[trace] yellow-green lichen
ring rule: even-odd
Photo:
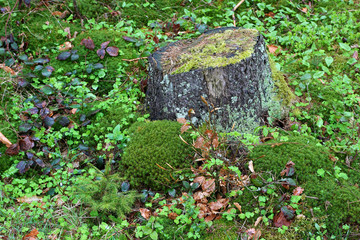
[[[190,40],[173,45],[167,51],[162,60],[163,67],[167,73],[176,74],[186,72],[195,69],[202,69],[212,67],[222,67],[239,62],[251,56],[254,51],[254,46],[260,33],[254,29],[230,29],[223,32],[212,34],[206,34],[196,39]]]

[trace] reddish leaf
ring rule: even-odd
[[[241,212],[239,213],[242,213],[242,209],[240,204],[236,202],[234,202],[235,207]]]
[[[205,219],[205,222],[208,222],[214,220],[217,215],[214,213],[212,213],[206,217],[205,217],[204,221]]]
[[[82,40],[80,44],[85,46],[87,49],[94,50],[95,46],[93,41],[89,36],[86,40],[85,38],[83,39]]]
[[[290,176],[290,177],[294,175],[295,170],[294,169],[295,163],[294,163],[291,161],[289,161],[286,165],[284,170],[281,172],[281,176]]]
[[[141,214],[141,216],[147,220],[149,219],[151,215],[151,211],[148,209],[144,208],[140,208],[139,210]]]
[[[7,149],[5,152],[5,154],[9,155],[10,156],[17,155],[19,153],[20,149],[20,147],[18,143],[14,143],[16,144],[13,144],[8,148]]]
[[[180,124],[185,124],[186,123],[186,119],[184,118],[177,118],[177,122],[182,123]]]
[[[274,18],[275,14],[272,12],[268,12],[270,13],[266,13],[265,16],[269,17]]]
[[[123,37],[123,38],[125,41],[134,42],[134,43],[137,42],[136,39],[130,37],[124,36]]]
[[[268,48],[270,53],[274,54],[275,56],[276,54],[276,52],[279,47],[278,47],[274,45],[267,45]]]
[[[193,181],[195,183],[199,183],[200,186],[204,183],[206,179],[205,178],[204,176],[198,176],[200,177],[196,177]]]
[[[286,226],[290,226],[292,221],[291,220],[287,220],[283,212],[284,211],[281,211],[275,215],[273,220],[274,222],[274,226],[277,227],[282,227],[284,225]]]
[[[215,148],[217,148],[219,145],[218,137],[217,134],[216,135],[212,140],[212,146]]]
[[[181,26],[180,24],[173,24],[173,31],[176,35],[179,31]]]
[[[101,49],[104,49],[109,45],[110,41],[106,41],[106,42],[101,43]]]
[[[204,191],[210,193],[214,192],[215,190],[215,179],[209,179],[205,181],[202,185],[203,192]]]
[[[98,49],[97,52],[97,54],[102,60],[105,56],[105,49]]]
[[[190,124],[186,124],[182,125],[182,126],[180,130],[181,130],[181,133],[183,133],[187,131],[190,127]]]
[[[304,189],[300,187],[298,187],[293,190],[293,195],[298,196],[299,196],[303,193]]]
[[[159,38],[155,35],[153,38],[154,43],[157,44],[159,43]]]
[[[208,201],[207,197],[211,196],[210,195],[209,193],[205,192],[198,191],[194,193],[194,197],[193,195],[195,201],[199,203],[207,203]]]
[[[106,47],[106,52],[111,56],[115,57],[118,56],[119,48],[115,47],[116,46],[112,46],[107,48]]]
[[[221,208],[226,207],[229,201],[229,199],[227,199],[221,198],[223,199],[219,199],[215,202],[211,202],[208,204],[211,210],[214,211],[220,210]]]
[[[199,149],[203,147],[204,139],[202,136],[199,136],[196,140],[194,144],[192,145],[196,148],[200,148]]]
[[[358,51],[354,51],[353,55],[351,56],[355,59],[358,60]]]
[[[34,147],[34,143],[27,135],[25,138],[20,140],[19,143],[20,148],[22,151],[26,151],[29,150]]]
[[[168,216],[170,219],[175,220],[177,217],[179,215],[173,212],[170,212]]]
[[[23,240],[30,239],[28,240],[32,239],[31,240],[37,239],[37,236],[39,233],[37,229],[33,229],[31,232],[23,237]]]

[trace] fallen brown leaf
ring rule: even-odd
[[[202,203],[206,203],[208,202],[207,197],[211,195],[210,194],[206,192],[205,192],[198,191],[194,193],[194,200],[197,202]]]
[[[293,195],[298,196],[299,196],[303,193],[304,189],[300,187],[298,187],[293,190]]]
[[[358,60],[358,51],[354,51],[354,52],[352,56],[355,60]]]
[[[65,51],[73,48],[73,44],[72,46],[71,42],[70,42],[66,41],[68,42],[64,42],[64,44],[60,45],[59,48],[60,51]]]
[[[193,181],[195,183],[199,183],[200,186],[204,183],[206,179],[205,178],[204,176],[198,176],[200,177],[196,177]]]
[[[141,214],[141,216],[147,220],[149,219],[151,215],[151,211],[148,209],[144,208],[140,208],[139,210]]]
[[[261,215],[260,217],[258,217],[254,225],[255,227],[259,224],[262,219]]]
[[[275,55],[276,55],[276,52],[279,47],[274,45],[267,45],[269,52]]]
[[[37,235],[39,234],[38,230],[36,228],[34,229],[28,234],[23,237],[22,240],[33,240],[37,239]]]
[[[239,203],[235,202],[234,204],[236,208],[240,211],[241,214],[242,212],[241,205]]]
[[[202,185],[203,192],[204,191],[210,193],[214,192],[215,190],[215,179],[209,179],[205,181]]]
[[[2,69],[6,72],[11,74],[12,75],[16,75],[16,72],[11,68],[7,66],[4,65],[6,64],[0,64],[0,69]]]
[[[168,216],[170,219],[175,220],[177,217],[179,215],[173,212],[170,212]]]

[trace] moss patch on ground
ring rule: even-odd
[[[219,219],[221,220],[215,220],[212,225],[207,234],[204,235],[202,239],[207,240],[234,240],[238,239],[239,235],[238,231],[239,227],[232,221],[231,222],[224,219]]]
[[[317,217],[322,217],[327,216],[326,223],[327,221],[329,231],[333,233],[337,231],[340,223],[356,224],[360,223],[359,219],[355,217],[360,215],[360,190],[358,186],[347,183],[334,170],[334,162],[330,160],[330,155],[327,149],[321,145],[313,138],[300,136],[291,136],[285,141],[281,142],[273,140],[261,145],[255,147],[250,156],[254,163],[255,170],[259,172],[264,171],[271,171],[280,178],[279,174],[283,170],[286,163],[289,161],[295,162],[295,172],[297,179],[297,184],[305,189],[304,193],[308,196],[315,197],[319,199],[307,199],[307,203],[314,208],[318,208],[321,210],[315,212]],[[320,176],[317,171],[320,169],[324,170],[324,176]]]

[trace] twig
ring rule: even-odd
[[[236,24],[235,13],[236,9],[246,0],[242,0],[233,8],[232,12],[233,10],[233,16],[232,14],[233,19],[233,23],[236,28]]]
[[[142,59],[147,59],[147,57],[138,57],[140,58],[130,59],[123,59],[121,60],[131,62],[136,61]]]
[[[82,20],[83,19],[78,7],[76,0],[73,0],[73,3],[75,11],[75,16],[80,18]]]
[[[318,200],[319,200],[319,198],[310,196],[304,196],[307,198]]]

